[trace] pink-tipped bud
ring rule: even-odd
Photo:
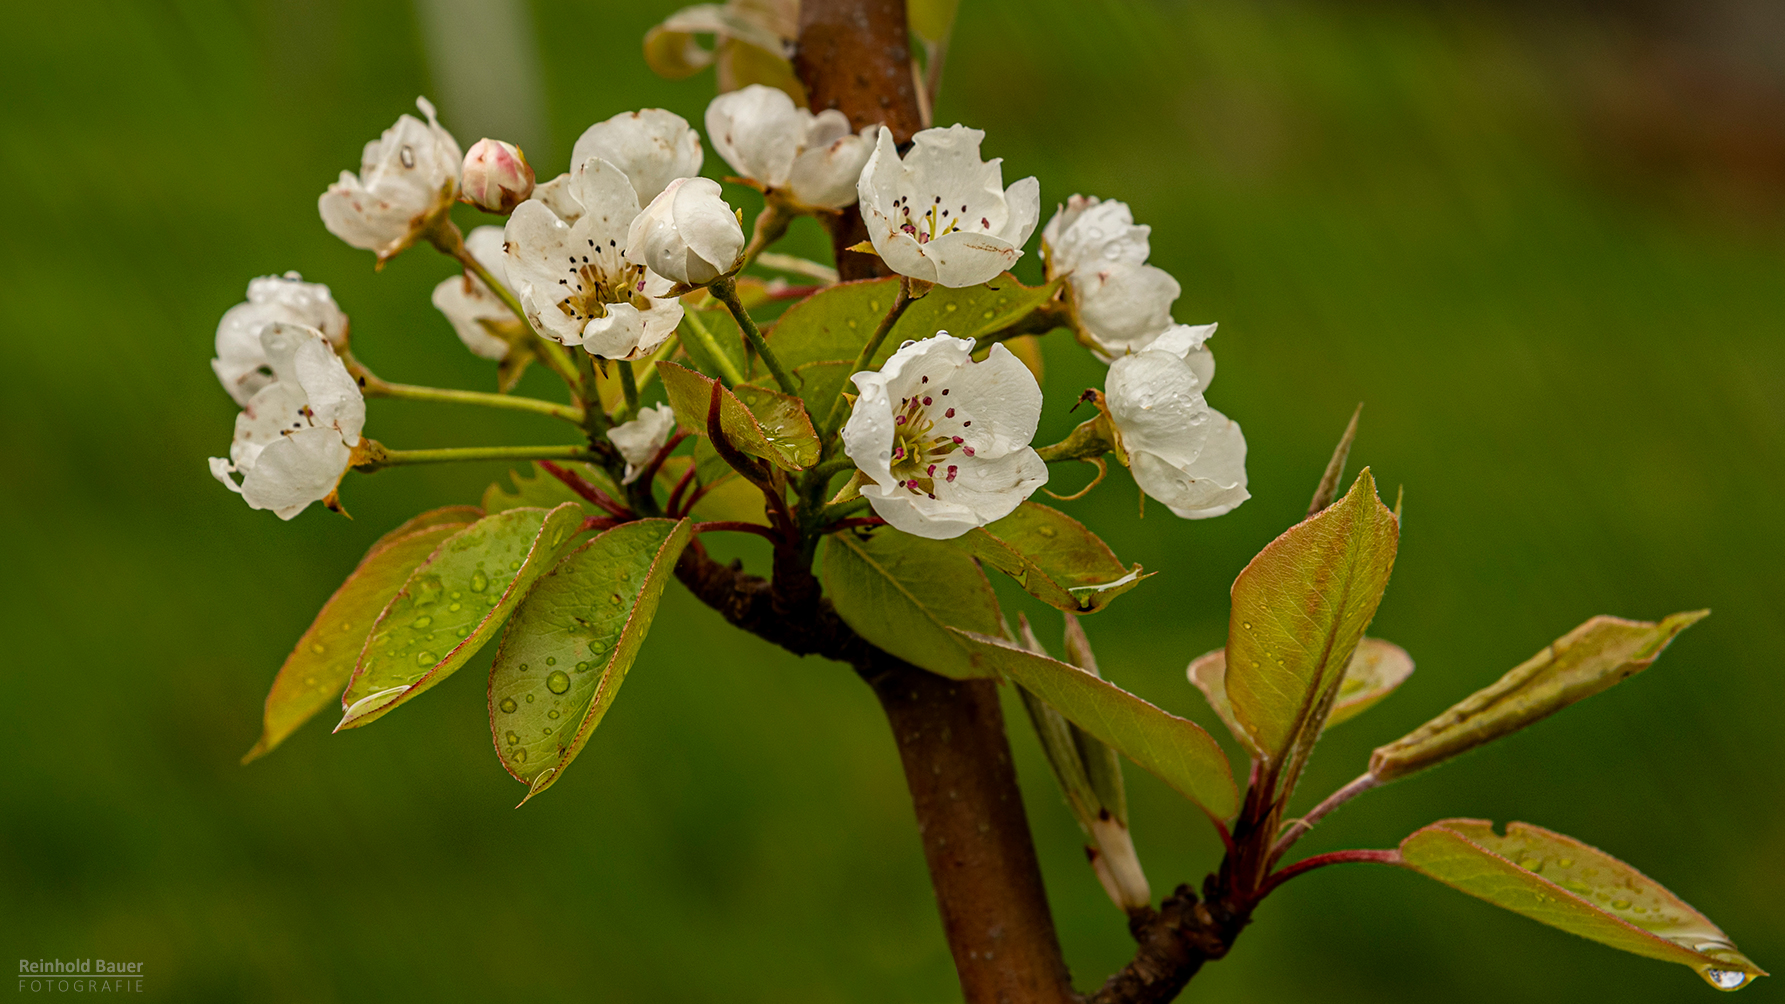
[[[529,198],[535,187],[534,173],[520,149],[511,143],[485,138],[473,145],[464,159],[461,182],[461,200],[493,214],[508,215],[518,205]]]

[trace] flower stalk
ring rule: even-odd
[[[709,288],[715,297],[725,304],[732,314],[750,347],[759,355],[783,392],[794,396],[798,396],[798,386],[772,351],[738,296],[734,277],[728,275],[715,280]]]

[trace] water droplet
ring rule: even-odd
[[[522,672],[526,672],[529,668],[529,663],[521,663],[518,669]]]
[[[319,655],[324,654],[325,648],[319,643],[313,643],[310,650],[315,654]]]
[[[551,735],[553,730],[549,725],[543,729],[543,734],[547,736]]]
[[[415,660],[418,666],[431,666],[438,662],[438,658],[436,654],[431,651],[426,650],[416,653]]]
[[[575,666],[575,671],[581,673],[586,672],[591,668],[592,664],[586,661],[579,661]]]
[[[469,626],[465,626],[458,629],[456,633],[459,638],[467,638],[471,632],[471,628]]]
[[[531,693],[526,695],[525,700],[528,703],[533,703],[535,700],[535,695]]]
[[[518,734],[511,730],[506,733],[505,738],[508,744],[513,745],[518,744],[519,740]]]
[[[951,313],[957,311],[958,305],[954,303],[949,303],[945,305],[945,312],[949,312]]]
[[[417,629],[422,629],[427,627],[432,624],[432,617],[424,615],[411,622],[411,627]]]
[[[1247,621],[1242,623],[1242,627],[1247,630],[1252,630],[1253,626],[1251,622]]]
[[[556,719],[560,717],[560,713],[556,710],[552,710],[548,712],[548,718],[552,719]]]
[[[617,593],[610,594],[610,603],[617,606],[622,604],[623,600],[621,595]]]
[[[589,641],[588,648],[593,655],[600,656],[606,651],[606,645],[601,639]]]
[[[570,680],[568,675],[562,671],[555,671],[547,677],[546,685],[552,693],[561,695],[567,692],[570,687]]]
[[[548,656],[545,661],[547,666],[552,666],[556,664],[557,660],[552,656]]]
[[[452,591],[449,595],[449,599],[458,600],[462,598],[462,591]]]
[[[1052,538],[1057,535],[1057,531],[1051,527],[1044,526],[1037,528],[1037,533],[1044,538]]]
[[[527,757],[527,751],[523,748],[518,748],[511,751],[511,755],[517,764],[525,764]]]
[[[1726,990],[1735,990],[1742,986],[1748,979],[1748,974],[1738,970],[1729,970],[1713,968],[1707,968],[1702,972],[1706,980],[1719,989]]]
[[[473,573],[469,585],[470,591],[479,593],[484,592],[488,587],[488,580],[486,575],[481,570]]]
[[[995,316],[995,310],[989,309],[984,312],[984,318],[987,320],[992,320]]]
[[[1615,909],[1622,910],[1631,908],[1632,903],[1627,900],[1619,899],[1611,901],[1611,906]]]
[[[512,560],[509,566],[511,570],[518,570],[521,566],[521,562],[518,560]]]
[[[500,710],[505,713],[512,713],[516,711],[518,707],[517,703],[511,698],[504,698],[499,705]]]
[[[1559,867],[1564,868],[1572,867],[1574,863],[1573,859],[1569,858],[1562,858],[1557,863]]]
[[[449,612],[456,612],[462,609],[462,604],[458,602],[452,602],[448,608]]]
[[[487,600],[487,606],[493,607],[497,605],[499,601],[499,596],[495,595],[490,595]]]

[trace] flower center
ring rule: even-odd
[[[933,197],[932,203],[919,215],[914,217],[910,197],[906,196],[895,200],[894,207],[902,213],[903,221],[898,228],[915,238],[921,244],[956,231],[966,225],[964,215],[969,209],[964,203],[956,212],[952,207],[942,207],[940,195]],[[981,231],[990,231],[989,221],[982,217],[979,222]]]
[[[971,458],[974,448],[965,446],[961,436],[937,429],[937,418],[931,413],[936,401],[949,393],[948,389],[940,388],[933,391],[926,390],[913,397],[902,398],[900,408],[894,418],[894,439],[891,468],[900,488],[934,499],[937,482],[947,484],[956,481],[960,465],[947,462],[957,450]],[[953,419],[956,413],[954,408],[944,406],[943,419]]]
[[[608,248],[601,248],[590,238],[588,254],[567,255],[566,277],[560,280],[562,298],[557,306],[569,316],[582,321],[605,317],[609,304],[630,303],[642,310],[649,308],[649,299],[643,295],[645,268],[625,261],[615,242],[610,240]]]

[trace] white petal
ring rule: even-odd
[[[813,144],[804,149],[794,161],[788,177],[788,185],[796,200],[806,205],[837,209],[843,208],[857,201],[856,186],[865,165],[874,148],[873,141],[865,129],[861,135],[845,134],[824,144]],[[836,110],[827,108],[826,114]]]
[[[448,277],[436,286],[431,296],[431,302],[450,322],[455,332],[468,349],[481,358],[499,361],[507,355],[510,343],[488,332],[484,322],[505,323],[514,318],[506,304],[491,294],[480,280],[468,275]],[[495,230],[500,237],[499,228],[479,228]]]
[[[238,404],[244,404],[273,378],[258,336],[267,324],[278,322],[301,324],[316,328],[337,348],[346,345],[348,321],[325,285],[304,282],[297,272],[289,272],[282,276],[263,276],[249,282],[246,301],[229,309],[219,322],[215,342],[217,355],[212,367]]]
[[[1174,465],[1187,464],[1199,455],[1209,437],[1213,413],[1204,398],[1194,371],[1182,360],[1167,352],[1146,351],[1117,358],[1109,369],[1105,392],[1107,405],[1127,450],[1149,452]]]
[[[1170,307],[1181,291],[1176,279],[1155,266],[1116,262],[1093,271],[1074,271],[1070,283],[1079,318],[1085,330],[1108,355],[1140,350],[1171,326]]]
[[[1019,248],[996,236],[970,231],[958,231],[920,245],[920,253],[934,264],[935,276],[934,281],[943,286],[959,288],[987,282],[1013,266],[1023,253]]]
[[[299,324],[278,322],[263,327],[259,335],[264,356],[276,382],[296,384],[299,379],[295,361],[298,349],[307,342],[321,339],[321,335],[313,328]]]
[[[498,280],[506,285],[505,227],[485,224],[475,228],[464,238],[465,247],[472,257]]]
[[[737,173],[769,187],[783,187],[798,150],[807,132],[811,114],[796,108],[791,97],[779,89],[758,84],[752,84],[739,90],[720,95],[709,104],[705,117],[708,138],[715,150]]]
[[[629,177],[641,205],[651,202],[674,179],[697,175],[704,157],[698,134],[681,117],[663,109],[645,109],[637,112],[623,113],[589,127],[574,144],[571,164],[579,164],[591,156],[600,157],[617,167]]]
[[[239,483],[230,476],[238,470],[225,458],[212,457],[207,459],[209,468],[214,478],[237,494],[241,494],[242,490]]]
[[[706,178],[684,178],[673,181],[633,222],[627,236],[625,258],[675,281],[697,285],[708,283],[734,265],[745,241],[736,217],[721,197],[718,183]]]
[[[881,373],[863,371],[850,377],[859,391],[850,415],[841,433],[845,453],[868,477],[881,484],[891,485],[894,479],[890,468],[892,447],[895,433],[894,417],[888,394],[886,377]]]
[[[582,206],[570,193],[571,174],[567,172],[547,181],[537,184],[529,201],[539,202],[566,223],[574,223],[582,214]]]
[[[1247,499],[1245,463],[1246,445],[1239,424],[1212,410],[1213,428],[1202,454],[1188,465],[1176,466],[1149,452],[1131,452],[1132,472],[1137,484],[1150,496],[1164,503],[1179,517],[1193,519],[1208,518],[1229,512]]]
[[[995,459],[1026,447],[1032,440],[1037,429],[1043,401],[1041,390],[1032,372],[1003,344],[994,344],[985,360],[965,365],[947,382],[951,393],[947,400],[958,401],[956,421],[964,421],[958,433],[979,459]],[[950,421],[936,414],[938,433]]]
[[[1094,270],[1114,262],[1144,263],[1149,255],[1149,227],[1134,224],[1130,209],[1125,203],[1075,196],[1069,201],[1070,209],[1062,209],[1049,224],[1044,236],[1048,246],[1050,277],[1080,270]]]
[[[241,487],[243,496],[250,506],[257,509],[271,509],[283,519],[289,520],[312,502],[320,501],[333,491],[346,471],[352,454],[335,430],[317,428],[295,432],[266,447],[244,479]]]
[[[529,283],[523,283],[517,291],[517,296],[529,320],[540,334],[567,346],[582,345],[584,322],[565,313],[558,305],[561,301],[556,286],[550,287],[554,292],[542,294]]]
[[[591,239],[598,245],[607,245],[609,241],[623,241],[633,219],[639,212],[640,202],[626,175],[617,166],[597,157],[591,157],[576,165],[571,173],[569,192],[582,208],[583,215],[576,222],[579,237]]]
[[[994,233],[1018,248],[1024,245],[1032,234],[1039,219],[1040,208],[1038,179],[1032,176],[1013,182],[1006,191],[1004,197],[1008,210],[1008,218],[1005,224]]]
[[[296,351],[295,364],[297,379],[308,400],[311,424],[318,426],[335,429],[346,446],[358,445],[365,421],[365,404],[361,391],[341,360],[319,336],[300,345]]]
[[[634,353],[644,332],[644,323],[640,311],[630,303],[609,304],[605,316],[591,319],[582,328],[582,344],[587,352],[601,358],[626,359]]]
[[[286,434],[309,428],[309,422],[303,413],[307,400],[300,386],[294,382],[276,382],[260,390],[237,416],[230,451],[230,461],[237,472],[246,474],[253,468],[263,450]]]
[[[877,515],[899,530],[930,539],[952,539],[1007,515],[1048,481],[1047,466],[1034,451],[1027,448],[991,461],[961,457],[955,465],[960,469],[954,482],[937,481],[936,499],[901,486],[863,485],[861,492]]]
[[[505,275],[518,295],[521,287],[525,284],[534,288],[536,297],[543,301],[562,285],[565,258],[571,253],[571,227],[539,201],[529,200],[516,208],[505,227]]]
[[[661,404],[656,406],[642,409],[637,418],[610,429],[608,436],[628,464],[629,474],[636,474],[635,468],[641,467],[652,459],[667,442],[676,429],[674,411],[667,405]]]
[[[454,138],[437,124],[432,107],[422,98],[416,103],[428,117],[427,124],[405,114],[379,138],[364,147],[359,177],[346,173],[319,198],[319,210],[327,228],[351,245],[388,255],[400,250],[414,238],[419,222],[447,205],[455,193],[463,156]]]
[[[1146,346],[1146,351],[1160,351],[1169,353],[1185,360],[1192,352],[1201,352],[1206,341],[1215,334],[1218,324],[1211,323],[1204,325],[1173,324]]]

